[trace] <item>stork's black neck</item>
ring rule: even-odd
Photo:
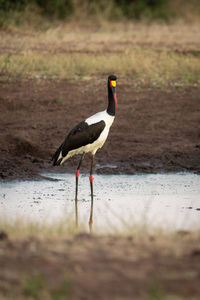
[[[108,102],[107,113],[110,115],[115,116],[115,111],[116,107],[115,106],[115,102],[112,89],[111,89],[109,81],[108,82]]]

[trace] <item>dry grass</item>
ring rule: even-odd
[[[80,231],[85,231],[86,229],[83,224],[80,224],[79,229],[76,228],[75,225],[74,221],[72,219],[70,215],[65,221],[63,220],[58,221],[60,222],[55,222],[52,224],[45,223],[44,219],[44,223],[35,221],[31,221],[19,218],[17,218],[11,221],[6,218],[1,219],[0,224],[0,231],[5,233],[10,237],[19,239],[24,238],[36,236],[39,238],[63,238],[67,236],[69,237],[72,236]]]
[[[43,239],[51,239],[57,238],[62,239],[68,237],[72,237],[80,233],[89,233],[89,225],[88,228],[84,222],[80,222],[78,228],[76,227],[71,215],[64,219],[60,220],[51,224],[44,221],[44,222],[31,221],[29,220],[18,218],[12,220],[12,221],[6,218],[2,218],[0,221],[0,232],[6,233],[10,238],[15,239],[23,239],[31,237],[35,237]],[[171,248],[177,238],[184,239],[185,241],[194,240],[198,241],[200,237],[200,233],[199,230],[193,231],[175,231],[173,228],[167,227],[164,229],[160,227],[154,227],[148,224],[137,224],[133,221],[128,224],[123,222],[120,227],[115,227],[111,228],[108,232],[98,227],[93,228],[92,234],[100,236],[114,236],[127,238],[128,237],[134,237],[135,240],[146,242],[148,243],[152,237],[158,239],[159,243],[169,245]]]
[[[72,25],[52,29],[45,32],[27,32],[1,33],[0,60],[0,73],[16,77],[66,79],[74,79],[87,78],[93,76],[101,77],[110,73],[116,73],[120,78],[129,79],[140,84],[162,85],[166,85],[173,82],[173,84],[191,84],[198,85],[200,76],[199,48],[197,39],[198,31],[198,24],[188,25],[181,24],[171,25],[151,25],[117,24],[103,27],[100,31],[83,30],[77,29],[72,31]]]
[[[105,74],[114,73],[119,74],[119,77],[127,78],[145,83],[154,85],[161,84],[163,85],[172,81],[184,84],[199,84],[200,70],[199,58],[189,55],[187,56],[174,53],[170,53],[166,51],[159,52],[152,50],[144,50],[140,48],[132,50],[120,58],[119,54],[98,55],[94,54],[71,54],[67,55],[63,54],[58,54],[54,55],[48,54],[38,54],[30,51],[8,57],[4,54],[0,58],[1,71],[17,77],[40,78],[67,79],[71,79],[82,78],[88,76],[100,76]]]

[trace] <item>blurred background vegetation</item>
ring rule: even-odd
[[[200,0],[194,0],[187,1],[183,0],[0,0],[0,27],[6,27],[10,25],[18,26],[25,25],[40,26],[44,21],[51,23],[63,21],[74,21],[78,22],[83,20],[100,21],[98,20],[111,21],[143,21],[145,22],[158,21],[170,23],[181,19],[187,22],[200,21]]]

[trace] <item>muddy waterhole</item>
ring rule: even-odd
[[[110,232],[134,226],[134,224],[157,226],[164,229],[187,230],[193,230],[200,229],[200,175],[191,173],[169,173],[165,174],[114,175],[94,175],[94,198],[93,221],[93,228],[103,232]],[[74,220],[75,216],[74,208],[75,179],[73,174],[51,174],[42,174],[53,180],[43,179],[45,180],[0,182],[0,217],[12,222],[17,218],[23,218],[24,220],[51,224],[63,220]],[[90,188],[88,174],[82,174],[79,179],[78,212],[79,224],[87,225],[90,213]]]

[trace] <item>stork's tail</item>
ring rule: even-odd
[[[59,157],[62,151],[62,148],[63,144],[61,144],[61,145],[54,154],[52,158],[53,162],[53,165],[56,166],[61,164],[63,158],[62,155],[60,159]]]

